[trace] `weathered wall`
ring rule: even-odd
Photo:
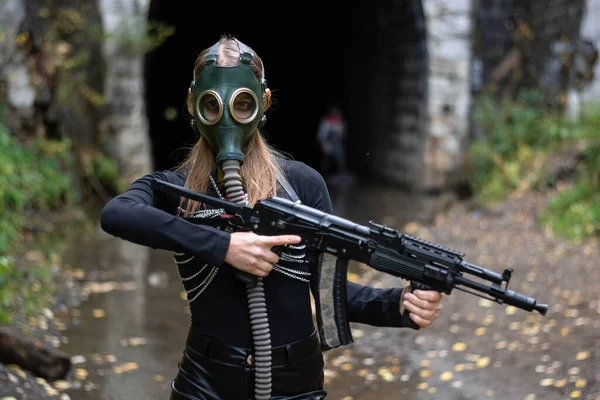
[[[468,129],[470,102],[469,78],[471,54],[472,0],[424,0],[427,46],[429,57],[428,100],[427,109],[429,120],[429,128],[426,132],[425,171],[424,178],[425,188],[446,188],[456,183],[457,176],[454,171],[461,168]]]
[[[583,19],[581,25],[580,35],[582,39],[591,41],[595,45],[596,49],[600,49],[600,0],[587,0]],[[600,61],[595,63],[594,72],[594,81],[586,88],[582,92],[583,101],[586,103],[600,103]]]
[[[127,185],[137,178],[151,171],[152,167],[150,142],[148,134],[148,128],[144,104],[143,65],[146,48],[144,43],[139,40],[145,36],[149,0],[99,0],[99,6],[101,10],[103,26],[106,36],[103,48],[103,54],[107,64],[106,81],[104,90],[107,101],[106,120],[108,135],[108,150],[119,163],[124,181]]]
[[[19,26],[25,17],[25,0],[11,0],[0,2],[0,44],[0,99],[0,103],[6,104],[5,121],[11,129],[17,131],[21,129],[22,125],[33,119],[33,107],[36,97],[36,93],[25,63],[25,57],[18,45]]]
[[[365,178],[387,182],[408,187],[420,186],[424,167],[425,140],[423,134],[427,127],[427,70],[428,64],[424,15],[420,0],[405,1],[387,1],[377,8],[366,2],[354,11],[353,22],[357,27],[356,36],[351,38],[352,49],[369,49],[365,57],[355,57],[346,66],[350,76],[346,81],[347,91],[345,108],[352,111],[346,114],[353,145],[349,150],[350,161],[354,170],[361,172]]]
[[[13,134],[22,138],[38,137],[71,139],[75,160],[79,162],[74,171],[84,177],[102,140],[104,65],[100,51],[102,33],[99,13],[93,2],[74,0],[7,0],[0,2],[1,47],[0,60],[0,82],[4,88],[0,97],[5,112],[3,119]]]

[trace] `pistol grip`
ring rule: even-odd
[[[410,312],[406,309],[401,317],[403,322],[404,327],[405,326],[411,328],[415,330],[419,330],[421,327],[413,321],[410,317]],[[420,290],[432,290],[434,289],[426,285],[414,281],[410,281],[411,291],[413,291],[417,289]]]

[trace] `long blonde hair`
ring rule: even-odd
[[[271,147],[262,136],[258,128],[256,133],[251,139],[244,150],[244,162],[241,168],[241,172],[248,196],[249,204],[253,205],[259,200],[276,195],[278,174],[285,180],[279,161],[286,158],[284,154]],[[184,170],[188,173],[185,186],[195,191],[206,192],[209,184],[209,176],[216,166],[214,153],[206,140],[201,136],[186,158],[177,169]],[[239,51],[238,46],[233,37],[223,36],[220,40],[216,64],[223,66],[233,66],[239,64]],[[208,47],[198,55],[194,66],[195,76],[199,76],[205,65],[205,55],[209,52]],[[251,66],[257,78],[261,80],[262,61],[250,47],[249,48],[255,55],[251,62]],[[193,118],[193,105],[192,94],[188,92],[187,101],[187,110]],[[271,98],[263,92],[263,110],[266,111],[271,106]],[[188,202],[186,209],[187,216],[198,207],[197,202]]]

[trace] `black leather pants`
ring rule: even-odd
[[[179,371],[172,383],[171,400],[249,400],[254,398],[254,370],[252,350],[230,346],[204,336],[191,326],[184,355],[179,365]],[[317,332],[305,340],[272,349],[272,400],[324,400],[327,393],[323,390],[324,364]]]

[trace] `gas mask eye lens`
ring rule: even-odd
[[[221,99],[217,93],[212,90],[207,90],[198,97],[196,104],[196,114],[204,124],[209,125],[216,124],[220,120],[223,113],[223,104]]]
[[[239,123],[245,124],[250,122],[255,119],[258,113],[258,100],[255,94],[251,91],[247,89],[237,89],[231,97],[229,104],[230,111],[233,118]]]

